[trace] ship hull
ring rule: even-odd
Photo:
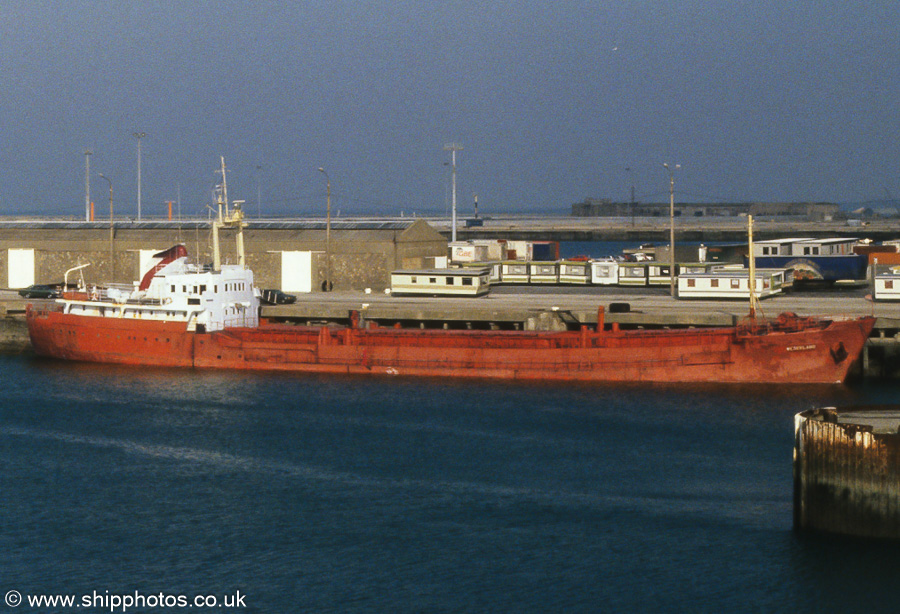
[[[462,331],[308,327],[272,325],[204,333],[186,331],[184,323],[143,321],[65,314],[60,311],[30,308],[26,316],[34,350],[39,355],[71,360],[135,365],[326,373],[537,380],[619,382],[843,383],[874,325],[874,318],[817,321],[801,320],[781,329],[720,328],[654,331],[595,331],[560,332]]]

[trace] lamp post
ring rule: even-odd
[[[261,178],[260,176],[263,168],[261,164],[256,166],[257,174],[256,178],[257,180],[257,200],[258,218],[261,218]]]
[[[323,291],[330,291],[333,286],[331,279],[331,250],[330,243],[331,221],[331,200],[330,177],[323,167],[319,167],[318,171],[324,174],[326,178],[326,272],[325,279],[322,286]]]
[[[89,179],[90,173],[90,165],[89,161],[92,154],[92,150],[85,149],[84,153],[85,157],[85,209],[86,221],[91,221],[90,200],[90,183]]]
[[[114,281],[115,275],[114,246],[113,195],[113,188],[111,180],[100,172],[99,177],[105,180],[109,185],[109,212],[110,226],[109,237],[111,277],[111,281]]]
[[[444,145],[444,151],[451,151],[452,187],[452,208],[451,231],[451,242],[457,242],[457,223],[456,200],[456,152],[464,150],[461,145],[454,143]]]
[[[675,275],[675,239],[674,216],[674,170],[680,169],[680,165],[676,164],[673,170],[668,163],[663,163],[664,168],[668,171],[670,179],[670,271],[670,293],[673,298],[676,294]]]
[[[147,135],[143,132],[136,132],[132,134],[138,140],[137,157],[138,180],[137,183],[137,218],[139,222],[141,219],[141,206],[142,202],[141,195],[141,139]]]
[[[635,225],[635,193],[634,182],[632,174],[632,170],[630,167],[626,167],[625,170],[628,175],[630,186],[630,194],[629,207],[631,215],[631,226],[634,227]]]

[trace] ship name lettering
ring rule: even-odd
[[[803,351],[812,350],[817,347],[813,344],[797,346],[788,346],[785,351]]]

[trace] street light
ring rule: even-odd
[[[105,180],[109,185],[109,206],[110,232],[109,236],[110,246],[110,257],[111,277],[111,281],[113,281],[115,277],[114,245],[113,199],[113,188],[111,180],[100,172],[99,177]]]
[[[90,183],[89,179],[90,171],[90,156],[92,155],[92,151],[86,148],[84,152],[85,158],[85,209],[86,221],[91,221],[90,192]]]
[[[456,200],[456,153],[463,150],[463,146],[455,143],[450,143],[445,145],[443,149],[446,151],[451,151],[452,187],[452,207],[451,230],[451,242],[457,242],[457,223]]]
[[[318,171],[324,174],[326,178],[326,243],[326,274],[322,286],[322,290],[327,292],[331,290],[333,286],[331,279],[331,250],[330,243],[331,221],[331,200],[330,177],[323,167],[319,167]]]
[[[672,170],[668,163],[663,163],[664,168],[668,171],[670,179],[670,293],[673,298],[676,294],[675,275],[675,244],[674,213],[674,170],[680,169],[680,165],[676,164]]]
[[[261,218],[261,179],[260,177],[263,166],[261,165],[256,165],[257,175],[256,177],[257,181],[257,200],[258,218]]]
[[[137,157],[138,171],[137,194],[138,205],[137,212],[137,218],[139,222],[141,219],[141,156],[141,139],[147,135],[143,132],[136,132],[132,134],[138,141]]]
[[[631,226],[634,227],[635,225],[635,193],[634,182],[632,174],[632,170],[630,167],[626,167],[625,170],[628,175],[630,186],[630,194],[629,207],[631,215]]]

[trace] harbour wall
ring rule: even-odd
[[[794,477],[794,525],[798,531],[813,531],[874,538],[900,539],[900,424],[900,407],[887,408],[858,408],[848,409],[822,408],[800,413],[795,418]]]
[[[329,230],[322,221],[298,221],[248,222],[243,232],[247,266],[254,271],[255,281],[259,287],[295,290],[291,285],[294,279],[306,279],[313,289],[319,289],[329,271],[333,289],[340,290],[384,289],[390,283],[390,271],[403,268],[428,268],[448,253],[446,240],[421,219],[393,222],[334,222]],[[195,263],[212,263],[212,225],[207,221],[169,221],[117,222],[111,227],[108,222],[42,221],[0,221],[0,288],[17,288],[33,284],[59,283],[69,268],[79,264],[91,263],[83,272],[86,284],[131,283],[141,275],[139,264],[141,252],[161,251],[176,244],[184,244]],[[224,263],[236,263],[235,230],[223,229],[220,233],[221,256]],[[288,254],[306,253],[309,257],[308,270],[300,271]],[[10,282],[23,277],[30,280],[23,284]]]

